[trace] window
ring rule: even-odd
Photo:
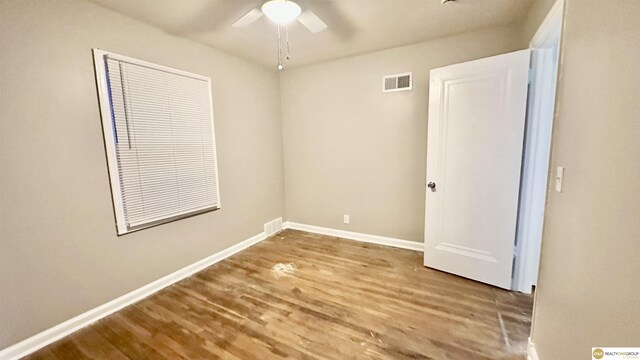
[[[217,209],[220,205],[210,79],[205,77],[94,49],[94,57],[104,136],[118,235],[185,217]]]

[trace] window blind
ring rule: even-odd
[[[220,206],[212,109],[209,79],[180,71],[106,53],[103,57],[109,111],[112,134],[105,133],[105,140],[113,143],[115,161],[111,161],[116,167],[117,177],[112,174],[112,187],[119,186],[114,193],[114,203],[118,203],[122,213],[118,215],[124,224],[118,224],[118,232],[122,233],[206,211],[216,209]],[[113,178],[117,178],[117,184],[113,184]],[[115,201],[116,194],[120,201]]]

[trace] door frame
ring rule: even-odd
[[[530,92],[527,113],[525,142],[534,146],[525,147],[523,155],[523,168],[516,240],[516,260],[512,286],[513,290],[531,294],[532,285],[536,285],[537,281],[544,214],[546,203],[548,177],[550,176],[549,164],[552,128],[554,117],[555,95],[558,78],[558,59],[563,22],[564,0],[557,0],[552,7],[533,37],[529,45],[531,52]],[[546,97],[549,93],[553,93],[552,102]]]

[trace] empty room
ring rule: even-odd
[[[640,0],[0,0],[0,360],[35,359],[515,359],[525,360],[640,359]]]

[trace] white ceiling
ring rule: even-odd
[[[289,27],[292,60],[286,65],[296,66],[414,43],[434,38],[488,27],[512,24],[522,20],[534,0],[459,0],[442,5],[439,0],[296,0],[303,9],[310,9],[328,24],[328,29],[316,34],[311,33],[295,20]],[[276,26],[264,16],[247,28],[232,28],[231,24],[253,8],[261,5],[265,1],[255,0],[90,0],[105,7],[179,35],[213,47],[234,55],[274,68],[277,63],[276,38]]]

